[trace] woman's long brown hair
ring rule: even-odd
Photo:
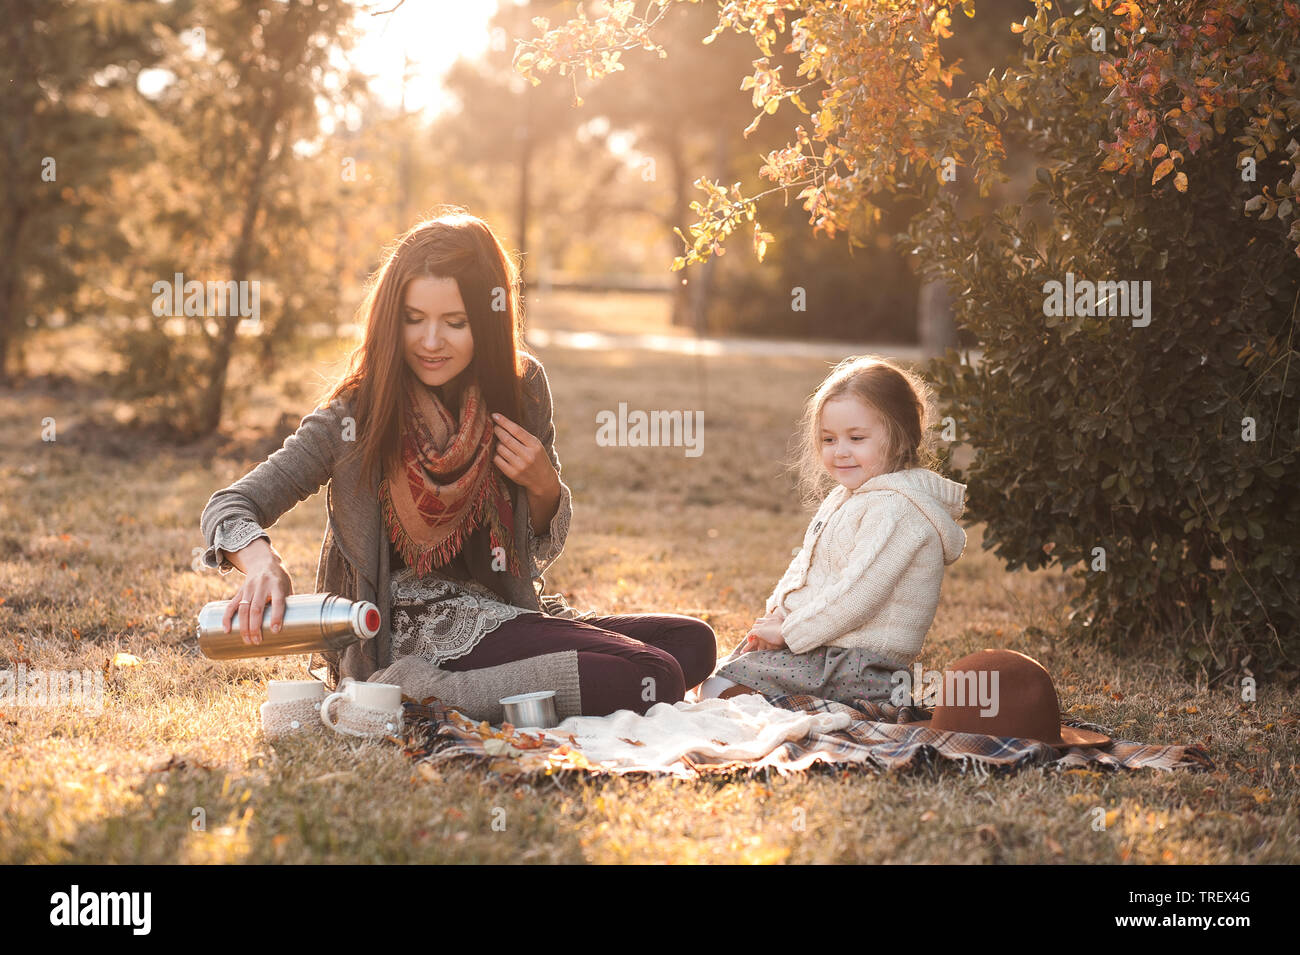
[[[363,479],[376,488],[388,462],[398,462],[405,383],[414,376],[404,360],[402,319],[406,288],[410,281],[418,277],[455,278],[464,302],[473,339],[473,357],[462,375],[465,384],[477,382],[488,409],[521,424],[522,393],[519,331],[521,320],[518,266],[485,221],[458,208],[450,208],[412,227],[389,249],[380,268],[374,274],[357,314],[364,324],[364,340],[351,353],[345,377],[320,400],[322,406],[339,397],[351,400],[356,427],[356,445],[347,457],[361,454]]]

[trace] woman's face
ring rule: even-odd
[[[886,424],[877,411],[854,396],[841,396],[826,401],[822,407],[821,420],[822,463],[834,480],[851,490],[855,490],[867,481],[884,471],[888,450],[888,434]]]
[[[404,299],[402,324],[405,362],[420,381],[430,387],[442,386],[452,381],[469,365],[474,353],[473,338],[464,304],[455,279],[443,277],[420,277],[409,282]]]

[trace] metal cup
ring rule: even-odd
[[[516,727],[549,728],[556,726],[560,722],[555,705],[556,690],[544,690],[510,696],[499,700],[504,709],[504,719]]]

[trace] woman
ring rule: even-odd
[[[560,715],[602,715],[626,708],[643,714],[654,702],[676,702],[711,672],[716,656],[715,634],[705,622],[678,614],[580,615],[555,595],[542,597],[542,571],[561,554],[572,515],[571,491],[560,478],[548,380],[540,361],[520,349],[518,268],[485,222],[458,209],[419,224],[402,237],[378,270],[363,305],[365,338],[352,354],[348,373],[275,453],[242,479],[212,495],[203,512],[204,563],[225,573],[237,566],[246,576],[226,610],[225,626],[239,626],[246,642],[259,643],[262,612],[271,603],[271,629],[278,629],[293,585],[264,529],[327,482],[327,525],[318,563],[316,590],[376,602],[383,621],[377,638],[312,659],[328,666],[328,684],[415,671],[396,667],[399,660],[436,673],[436,696],[475,719],[497,719],[501,693],[555,688]]]

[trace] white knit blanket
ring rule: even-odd
[[[543,733],[559,743],[572,743],[589,761],[610,770],[651,770],[686,776],[695,775],[682,758],[690,753],[712,762],[732,759],[761,760],[784,742],[847,728],[851,720],[847,714],[811,714],[775,707],[759,694],[747,694],[727,699],[709,699],[699,702],[658,703],[643,716],[626,709],[604,717],[571,717]]]

